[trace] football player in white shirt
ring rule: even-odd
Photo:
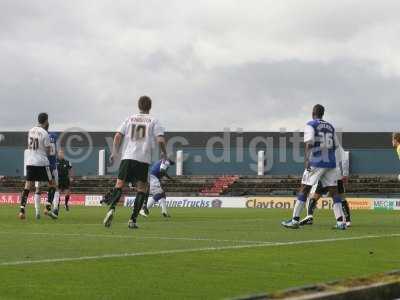
[[[103,223],[105,227],[110,227],[115,213],[115,208],[122,194],[122,189],[126,183],[131,183],[136,185],[137,194],[135,199],[133,211],[127,226],[132,229],[138,228],[136,221],[140,210],[148,195],[148,189],[149,167],[152,159],[151,156],[153,146],[155,141],[159,144],[161,152],[161,157],[167,159],[166,144],[164,136],[164,129],[156,118],[153,117],[149,114],[152,106],[152,100],[147,96],[143,96],[139,98],[138,105],[140,112],[129,117],[125,120],[117,130],[114,139],[112,153],[110,157],[110,162],[114,161],[122,147],[122,156],[117,181],[115,187],[106,194],[101,202],[110,206]]]
[[[340,144],[339,144],[336,150],[336,159],[337,169],[336,167],[337,177],[338,193],[342,199],[342,203],[344,215],[346,220],[346,226],[349,227],[351,226],[351,217],[350,208],[348,202],[345,197],[345,185],[347,184],[349,173],[349,161],[346,157],[346,153]],[[317,205],[318,200],[324,195],[328,194],[328,189],[323,187],[320,181],[312,188],[312,195],[308,201],[307,210],[307,215],[304,219],[300,221],[300,226],[307,225],[312,225],[314,212]]]
[[[19,215],[18,215],[20,219],[26,219],[25,209],[30,190],[34,185],[35,182],[48,182],[49,187],[48,194],[48,199],[46,206],[45,214],[56,220],[57,216],[50,210],[56,189],[50,170],[48,157],[47,157],[50,152],[50,139],[47,131],[49,126],[48,117],[47,113],[40,113],[38,117],[38,125],[29,130],[28,137],[28,149],[26,165],[26,170],[27,174],[24,189],[21,196],[21,203]],[[40,206],[40,191],[37,191],[34,198],[36,208]]]

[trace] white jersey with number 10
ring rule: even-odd
[[[157,119],[147,114],[137,114],[130,117],[124,121],[117,131],[124,135],[122,146],[122,160],[128,159],[150,164],[151,162],[151,153],[156,137],[164,135],[164,129]]]
[[[49,136],[47,131],[41,127],[36,126],[29,130],[28,137],[28,149],[26,165],[29,166],[48,166],[49,162],[47,156],[47,148],[50,147],[50,141]]]

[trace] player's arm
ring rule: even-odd
[[[304,165],[305,163],[305,168],[308,169],[310,168],[310,159],[312,146],[311,143],[306,143],[305,146],[305,158]]]
[[[44,145],[46,153],[47,156],[51,155],[52,149],[49,136],[46,132],[46,135],[44,137]]]
[[[114,137],[111,155],[109,159],[111,164],[113,164],[119,152],[121,144],[122,144],[123,137],[128,134],[129,126],[129,119],[127,119],[120,125],[121,126],[117,128],[116,133]]]
[[[349,175],[350,164],[348,155],[341,145],[336,136],[336,140],[339,154],[340,165],[344,182],[347,183]]]
[[[73,180],[73,173],[72,166],[70,162],[68,162],[68,176],[70,180],[71,183]]]
[[[154,123],[154,136],[156,137],[156,141],[159,146],[161,159],[165,160],[167,157],[166,140],[164,134],[164,129],[163,127],[158,120],[155,120]]]
[[[312,150],[315,137],[315,131],[313,127],[309,125],[306,125],[304,132],[305,153],[305,162],[304,160],[305,168],[308,169],[309,169],[310,165],[310,161],[311,153]]]
[[[348,180],[349,172],[350,165],[349,167],[349,160],[348,156],[346,152],[343,148],[337,135],[336,133],[334,136],[334,143],[336,147],[335,152],[336,160],[339,167],[340,167],[342,179],[345,184],[347,184]]]
[[[168,173],[167,170],[163,170],[161,171],[161,175],[164,179],[164,177],[170,180],[174,180],[173,179]]]
[[[334,138],[335,140],[334,141],[337,148],[336,154],[337,152],[339,157],[335,158],[340,161],[341,166],[342,170],[342,174],[344,177],[348,177],[349,175],[349,160],[346,152],[343,148],[339,140],[337,135],[335,134]]]
[[[157,136],[156,140],[158,144],[160,149],[160,153],[161,159],[167,159],[167,155],[166,140],[164,136],[162,135],[158,135],[160,136]]]
[[[123,136],[124,135],[120,132],[117,132],[114,137],[112,151],[110,158],[110,163],[113,163],[117,155],[118,155],[122,140]]]

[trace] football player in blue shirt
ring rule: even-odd
[[[51,149],[49,154],[48,157],[50,165],[50,170],[53,176],[56,186],[57,189],[54,196],[53,205],[53,213],[58,216],[58,212],[59,198],[60,198],[58,186],[59,184],[59,179],[57,166],[58,160],[57,155],[58,151],[57,150],[57,142],[58,136],[56,133],[52,132],[50,134],[49,132],[50,143]]]
[[[155,163],[151,166],[150,173],[150,191],[149,193],[152,197],[148,199],[147,203],[144,203],[142,210],[140,212],[141,215],[147,217],[149,214],[149,210],[155,203],[159,203],[161,207],[162,211],[162,215],[167,218],[171,216],[167,213],[166,196],[165,192],[162,187],[161,180],[164,176],[169,179],[173,179],[168,175],[168,168],[175,163],[171,160],[167,159],[165,160],[161,160]]]
[[[333,199],[333,209],[336,220],[335,229],[346,229],[346,225],[342,205],[342,199],[338,193],[337,183],[336,160],[335,151],[339,144],[334,127],[329,123],[323,120],[325,110],[322,105],[316,104],[313,109],[311,121],[307,123],[304,133],[305,151],[305,169],[302,180],[302,184],[294,207],[292,220],[287,221],[283,221],[282,225],[287,228],[298,229],[300,225],[300,215],[304,207],[312,187],[321,180],[322,187],[327,188]]]

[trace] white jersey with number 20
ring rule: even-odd
[[[48,166],[49,162],[47,156],[47,148],[50,147],[50,141],[49,136],[47,131],[41,127],[36,126],[29,130],[28,137],[28,149],[26,165],[29,166]]]
[[[152,150],[156,137],[164,135],[164,129],[157,119],[147,114],[135,114],[124,121],[117,131],[124,135],[122,146],[122,160],[128,159],[150,164],[151,162],[151,156]]]

